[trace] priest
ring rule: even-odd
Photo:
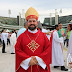
[[[15,34],[13,30],[10,38],[10,42],[11,46],[10,51],[11,54],[15,54],[15,50],[16,38],[16,32]]]
[[[72,24],[69,24],[71,29],[70,37],[69,38],[69,43],[68,50],[68,54],[70,54],[72,58]]]
[[[14,72],[50,72],[50,66],[49,66],[51,62],[51,49],[49,41],[46,35],[40,31],[37,27],[38,23],[38,21],[37,21],[39,16],[38,13],[34,8],[30,7],[27,11],[25,15],[27,21],[28,29],[17,38],[17,42],[15,46],[16,60],[16,71]]]
[[[59,39],[59,36],[57,32],[59,29],[58,25],[55,25],[55,30],[52,32],[50,42],[51,42],[52,52],[52,67],[53,65],[55,69],[56,68],[61,67],[61,70],[64,71],[68,71],[68,69],[66,69],[64,65],[64,61],[62,49],[61,43],[63,43],[63,34]]]

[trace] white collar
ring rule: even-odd
[[[31,33],[37,33],[39,31],[36,29],[33,31],[32,31],[29,29],[27,30]]]

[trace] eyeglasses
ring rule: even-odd
[[[29,23],[33,22],[34,23],[38,20],[28,20]]]

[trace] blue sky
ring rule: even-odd
[[[52,12],[54,8],[55,9],[67,9],[65,10],[70,9],[71,9],[72,7],[72,0],[0,0],[0,16],[8,16],[8,9],[11,9],[11,17],[16,17],[19,13],[20,12],[21,12],[23,8],[25,11],[25,13],[27,9],[32,6],[33,7],[41,14],[46,14],[44,13]],[[50,10],[51,10],[51,11],[50,12]],[[70,11],[71,11],[72,10],[70,10]]]

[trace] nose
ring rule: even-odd
[[[33,20],[31,23],[32,24],[34,24]]]

